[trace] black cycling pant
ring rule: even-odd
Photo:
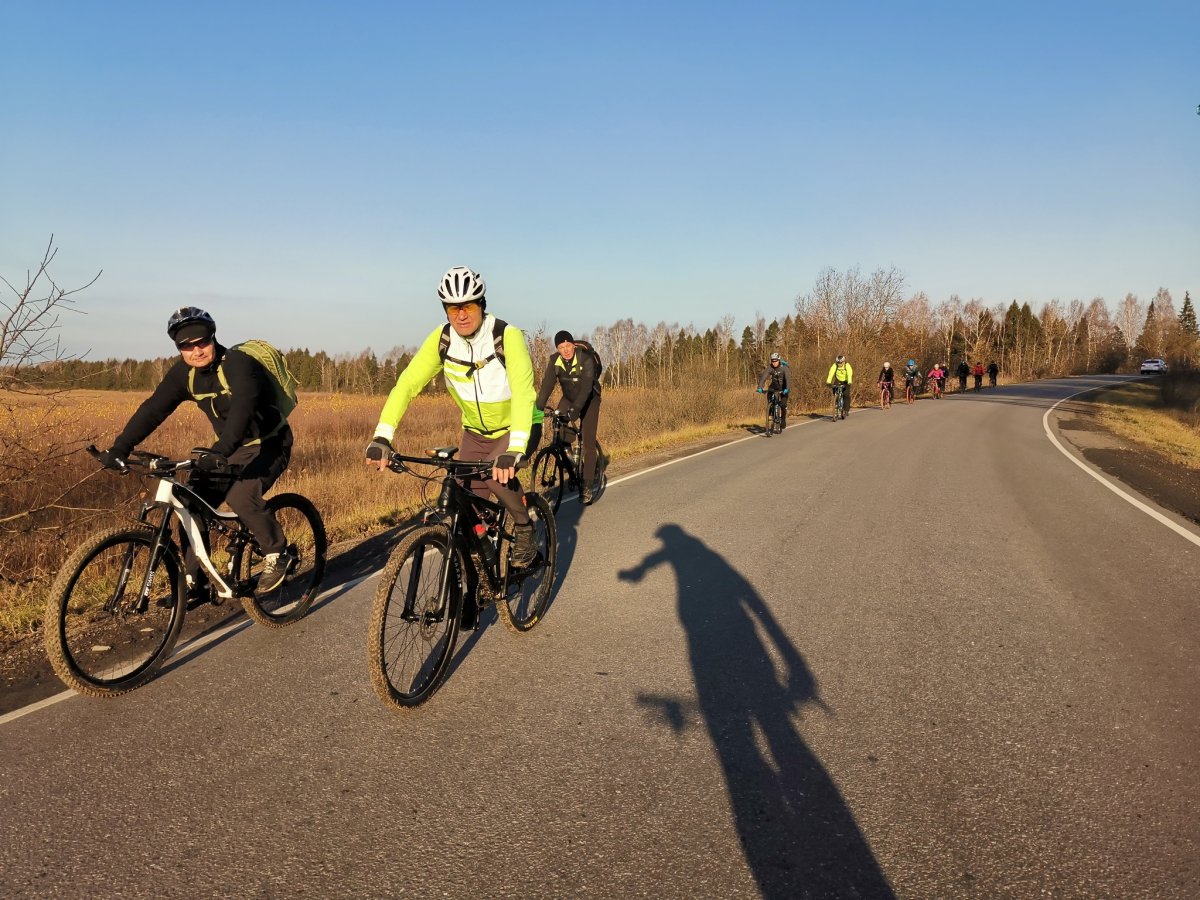
[[[282,432],[257,444],[241,446],[226,458],[237,471],[230,473],[204,473],[194,469],[189,479],[189,488],[215,509],[225,502],[249,529],[264,554],[278,553],[285,549],[286,537],[273,512],[267,508],[264,496],[288,467],[294,438],[291,431],[285,424]],[[186,536],[181,534],[181,542],[185,550],[185,570],[195,578],[199,571],[199,565]]]
[[[581,434],[583,445],[583,467],[582,478],[585,485],[593,485],[598,456],[597,433],[601,402],[600,394],[593,393],[585,405],[580,417]]]
[[[767,410],[770,411],[770,405],[773,398],[778,401],[780,406],[781,418],[781,428],[786,428],[788,405],[789,396],[784,394],[780,391],[767,391]]]
[[[844,390],[843,406],[842,410],[844,416],[848,416],[850,409],[851,387],[850,383],[835,383],[830,386],[834,394],[834,401],[836,404],[836,393],[839,388]]]

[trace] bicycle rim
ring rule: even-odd
[[[560,457],[550,448],[546,448],[539,452],[534,464],[532,476],[532,490],[547,501],[553,512],[557,512],[560,506],[565,487],[565,474]]]
[[[555,575],[557,546],[556,523],[551,510],[545,499],[531,492],[526,494],[526,502],[531,522],[534,528],[538,554],[533,565],[519,572],[507,568],[503,601],[498,604],[499,616],[510,630],[520,633],[530,630],[541,620],[547,606]]]
[[[410,533],[394,550],[382,574],[373,604],[368,640],[368,657],[373,686],[382,701],[401,710],[420,705],[436,691],[447,670],[458,634],[462,600],[461,580],[463,575],[461,558],[456,557],[444,585],[443,576],[450,551],[449,535],[445,529],[430,526]]]
[[[69,558],[53,587],[47,609],[46,650],[57,675],[68,685],[91,696],[110,697],[132,690],[150,679],[170,654],[182,626],[185,601],[178,560],[173,550],[164,551],[151,569],[150,565],[155,536],[152,531],[115,529],[103,534]]]
[[[280,628],[299,620],[306,614],[319,589],[326,562],[327,538],[321,517],[310,501],[298,494],[281,494],[268,499],[267,506],[276,516],[287,541],[286,550],[291,560],[285,580],[274,590],[260,594],[255,589],[264,564],[264,559],[256,544],[243,547],[235,566],[238,580],[248,586],[249,593],[242,598],[243,608],[254,621],[267,627]]]

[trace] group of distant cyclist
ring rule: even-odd
[[[767,366],[758,378],[757,391],[768,396],[767,434],[772,432],[772,421],[782,421],[785,428],[790,386],[788,365],[779,352],[771,352]],[[928,373],[923,373],[915,359],[909,359],[901,373],[907,403],[914,403],[925,385],[935,400],[944,395],[950,369],[947,364],[935,363]],[[850,410],[850,397],[854,381],[854,370],[844,354],[838,354],[829,368],[825,383],[833,393],[833,420],[846,419]],[[985,374],[991,387],[996,387],[999,370],[998,364],[992,360],[986,367],[980,360],[971,365],[964,357],[955,370],[959,383],[959,390],[965,392],[968,388],[968,379],[974,377],[974,391],[982,390]],[[885,409],[891,406],[896,386],[896,371],[889,361],[884,361],[877,377],[877,386],[880,391],[880,406]]]

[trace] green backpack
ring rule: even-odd
[[[299,381],[290,371],[285,358],[280,351],[267,341],[256,339],[252,339],[230,347],[244,353],[259,362],[268,374],[275,394],[275,405],[285,421],[298,404],[297,386]],[[217,375],[225,394],[230,393],[229,386],[222,369],[218,364]],[[194,377],[195,369],[191,369],[188,374],[188,388],[195,398]]]

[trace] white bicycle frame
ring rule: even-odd
[[[168,508],[178,520],[186,533],[198,561],[208,575],[219,597],[223,599],[234,599],[234,591],[218,571],[208,554],[204,544],[202,531],[196,518],[175,494],[173,489],[176,483],[169,479],[163,478],[158,481],[155,498],[156,503]],[[228,513],[212,510],[213,515],[217,518],[229,521],[238,521],[236,513]]]

